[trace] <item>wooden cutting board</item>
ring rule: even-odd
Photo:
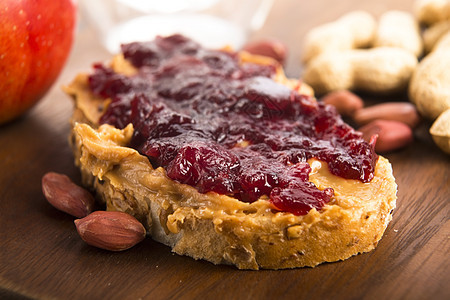
[[[77,235],[72,217],[58,211],[49,205],[42,195],[40,181],[43,174],[49,171],[65,173],[78,183],[81,177],[74,164],[67,140],[72,104],[59,88],[81,71],[88,71],[93,62],[106,60],[110,57],[100,46],[90,29],[80,25],[78,37],[70,59],[58,82],[42,101],[23,118],[0,128],[0,299],[286,299],[450,299],[450,247],[449,243],[450,157],[442,153],[433,143],[427,131],[430,124],[425,122],[416,130],[414,143],[406,148],[386,155],[392,164],[399,188],[397,209],[387,230],[377,249],[369,253],[356,256],[342,262],[324,264],[314,268],[273,271],[241,271],[229,266],[216,266],[206,262],[172,254],[169,248],[148,239],[128,251],[113,253],[87,246]],[[290,54],[287,64],[287,74],[296,78],[301,72],[300,57],[303,35],[312,27],[335,19],[344,13],[356,9],[365,9],[377,15],[389,9],[400,9],[411,11],[412,1],[404,0],[360,1],[356,0],[330,1],[321,0],[311,1],[277,0],[263,29],[253,35],[253,39],[266,36],[277,37],[289,46]]]

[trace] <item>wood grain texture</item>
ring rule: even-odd
[[[92,32],[81,27],[74,50],[64,72],[48,95],[23,118],[0,128],[0,299],[7,299],[221,299],[450,299],[450,247],[449,243],[450,157],[442,153],[433,143],[427,131],[430,124],[425,122],[415,132],[415,143],[405,149],[386,155],[392,164],[399,188],[397,208],[385,235],[375,251],[353,257],[343,262],[323,264],[315,268],[275,271],[240,271],[230,266],[216,266],[206,262],[172,254],[169,248],[148,239],[132,249],[119,253],[112,253],[87,246],[77,235],[72,217],[56,210],[47,203],[42,195],[40,179],[48,171],[62,172],[79,183],[79,173],[73,165],[73,159],[67,141],[72,104],[59,88],[70,81],[78,72],[89,70],[91,63],[108,59],[108,54],[98,45]],[[400,9],[411,11],[412,0],[376,1],[364,0],[314,1],[277,0],[264,28],[251,38],[277,37],[289,46],[290,54],[287,64],[287,74],[294,77],[301,75],[300,55],[303,35],[314,26],[335,19],[345,12],[356,9],[368,10],[377,16],[388,9]]]

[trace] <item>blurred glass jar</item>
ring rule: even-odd
[[[271,8],[274,0],[94,0],[80,0],[80,7],[83,18],[96,30],[102,43],[108,51],[114,54],[120,50],[120,44],[130,42],[151,40],[157,35],[167,35],[178,33],[191,37],[205,46],[212,48],[220,48],[228,45],[238,50],[247,40],[249,35],[262,27]]]

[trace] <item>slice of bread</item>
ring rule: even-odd
[[[231,197],[212,192],[200,193],[196,188],[170,179],[162,167],[154,168],[147,158],[129,146],[134,131],[131,124],[123,129],[117,129],[110,125],[99,125],[99,119],[109,101],[96,97],[89,88],[88,75],[80,74],[64,90],[74,99],[75,107],[72,120],[71,142],[76,165],[80,168],[84,184],[95,189],[99,197],[106,205],[107,210],[123,211],[134,216],[143,223],[152,238],[171,247],[175,253],[209,261],[215,264],[230,264],[242,269],[278,269],[308,266],[312,267],[324,262],[330,262],[347,259],[353,255],[373,250],[381,238],[390,220],[396,204],[397,188],[390,163],[383,156],[378,158],[373,179],[367,183],[356,180],[349,180],[331,174],[325,162],[312,158],[308,162],[312,170],[308,179],[320,189],[333,188],[335,196],[320,210],[312,209],[305,215],[296,215],[274,209],[266,195],[251,204]],[[114,58],[110,66],[117,72],[129,75],[135,74],[137,70],[120,55]],[[274,80],[305,93],[311,93],[307,86],[286,78],[279,66]],[[242,63],[249,61],[265,64],[266,58],[241,53]]]

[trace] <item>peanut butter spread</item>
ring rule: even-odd
[[[377,244],[391,218],[390,212],[394,209],[396,188],[390,165],[385,158],[380,157],[373,180],[369,183],[362,183],[357,180],[345,180],[329,173],[326,164],[316,160],[308,161],[313,170],[309,179],[320,188],[329,187],[335,189],[335,197],[322,211],[312,210],[305,216],[296,216],[292,214],[273,210],[269,202],[264,199],[251,203],[246,203],[230,197],[211,192],[203,195],[193,187],[170,180],[162,168],[153,169],[147,158],[141,155],[136,150],[126,147],[133,131],[131,124],[121,131],[108,125],[102,125],[96,130],[86,124],[76,123],[74,127],[77,152],[81,155],[78,161],[85,178],[93,184],[106,203],[108,210],[123,211],[133,215],[144,223],[153,237],[173,247],[175,252],[209,260],[215,263],[234,263],[240,268],[283,268],[303,266],[313,266],[324,261],[337,261],[358,253],[372,250]],[[223,251],[212,250],[200,255],[196,254],[199,248],[206,249],[223,245]],[[199,231],[195,228],[203,224]]]
[[[135,128],[130,124],[121,129],[105,124],[99,126],[99,120],[110,102],[93,95],[88,86],[88,76],[81,74],[64,90],[75,99],[75,109],[72,121],[73,127],[71,140],[77,166],[81,169],[84,183],[95,188],[108,210],[124,211],[134,216],[144,224],[152,238],[171,247],[174,252],[198,259],[204,259],[216,264],[232,264],[241,269],[257,269],[262,268],[277,269],[310,266],[345,259],[353,255],[374,249],[386,229],[396,202],[396,186],[390,163],[383,157],[378,157],[372,179],[368,182],[352,179],[346,179],[332,174],[326,162],[313,158],[306,161],[311,169],[309,180],[321,191],[331,188],[334,192],[330,201],[320,210],[313,208],[304,216],[278,210],[265,195],[253,202],[245,202],[233,197],[213,192],[200,193],[195,187],[172,180],[162,166],[154,168],[147,157],[129,146]],[[111,66],[116,72],[132,75],[138,70],[120,55],[113,59]],[[308,91],[308,87],[285,77],[281,68],[278,68],[274,79],[292,89]],[[242,63],[250,61],[262,64],[271,63],[264,58],[241,53],[240,58]],[[244,141],[239,146],[245,148],[248,144]]]

